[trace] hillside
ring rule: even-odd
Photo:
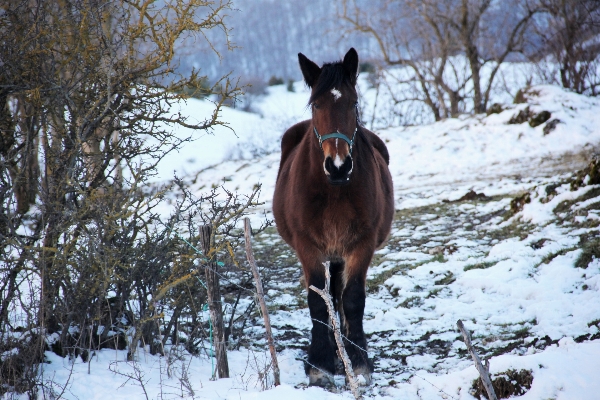
[[[505,374],[508,389],[525,392],[521,399],[594,399],[600,390],[596,372],[600,367],[600,222],[600,183],[593,168],[576,175],[576,171],[587,168],[600,143],[600,101],[550,86],[530,87],[522,104],[506,104],[496,114],[461,117],[423,126],[389,128],[378,132],[389,148],[395,190],[396,214],[390,239],[376,254],[369,272],[365,325],[375,366],[374,384],[365,391],[366,398],[441,399],[473,399],[472,384],[477,375],[455,323],[461,318],[472,333],[479,354],[490,359],[490,370],[496,377]],[[43,375],[64,390],[63,398],[150,398],[305,399],[352,398],[339,375],[337,393],[306,387],[302,361],[311,326],[298,262],[290,248],[282,242],[273,227],[254,237],[255,254],[264,278],[282,373],[282,386],[258,392],[270,384],[264,374],[267,363],[261,316],[253,309],[242,338],[235,339],[239,348],[228,353],[232,379],[209,381],[212,366],[209,357],[180,354],[172,373],[165,374],[165,359],[141,353],[139,363],[125,363],[124,351],[102,350],[89,364],[63,359],[48,351]],[[262,185],[261,200],[265,202],[252,218],[253,222],[270,217],[270,203],[279,161],[278,146],[282,131],[293,122],[308,117],[305,92],[297,82],[295,93],[287,92],[284,86],[270,88],[270,94],[252,106],[261,115],[224,110],[239,138],[236,145],[230,145],[233,136],[225,131],[201,139],[165,161],[158,179],[169,179],[173,170],[199,194],[219,185],[240,193],[249,193],[257,182]],[[182,109],[197,113],[203,104],[190,100]],[[246,306],[252,301],[249,295],[240,302]],[[190,387],[182,385],[184,372]]]

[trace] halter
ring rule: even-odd
[[[338,131],[329,134],[321,135],[320,136],[315,127],[313,125],[313,129],[316,136],[319,141],[319,145],[322,150],[322,144],[325,140],[334,138],[338,138],[343,140],[347,142],[349,146],[351,155],[353,147],[355,137],[357,130],[358,127],[356,127],[353,134],[352,139],[348,139],[348,137]]]
[[[320,147],[322,150],[322,144],[325,140],[334,138],[338,138],[344,140],[349,146],[350,150],[350,154],[352,154],[353,147],[355,138],[358,128],[361,124],[359,114],[358,101],[355,105],[356,115],[356,126],[352,136],[352,139],[348,139],[348,137],[337,130],[333,133],[322,135],[319,134],[317,130],[313,125],[314,132],[319,142]]]

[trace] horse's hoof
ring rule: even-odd
[[[333,375],[327,373],[313,368],[311,368],[308,375],[309,379],[309,386],[317,386],[327,388],[335,386],[334,378]]]
[[[369,368],[365,366],[366,367],[359,367],[354,369],[354,374],[356,379],[357,379],[359,386],[370,386],[372,382],[372,378],[370,369]],[[349,384],[348,379],[346,376],[346,384]]]

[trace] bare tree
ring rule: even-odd
[[[379,48],[384,66],[404,66],[410,71],[400,83],[413,83],[410,95],[405,97],[405,101],[422,101],[428,106],[435,120],[455,116],[468,110],[478,113],[486,111],[496,76],[502,63],[512,54],[524,51],[525,36],[531,19],[539,11],[526,1],[460,0],[445,2],[434,0],[405,0],[400,2],[387,0],[365,3],[355,0],[343,0],[340,16],[348,23],[351,30],[369,35]],[[466,105],[465,100],[471,98],[472,107]]]
[[[382,1],[375,4],[369,4],[368,8],[357,2],[344,1],[341,13],[342,18],[350,25],[351,30],[363,33],[372,37],[379,48],[384,66],[404,66],[406,73],[389,74],[388,78],[409,89],[394,99],[399,103],[403,102],[420,101],[427,105],[436,121],[447,117],[459,115],[461,95],[464,85],[451,86],[444,77],[445,72],[455,67],[450,58],[457,51],[456,38],[452,36],[448,25],[440,21],[428,20],[427,4],[409,0],[405,2]],[[456,76],[461,75],[460,69],[453,69]],[[406,22],[414,20],[419,17],[420,22]],[[368,13],[370,18],[364,18]]]
[[[460,6],[454,9],[456,13],[450,15],[443,13],[439,13],[439,18],[444,19],[455,29],[459,36],[464,53],[469,63],[473,88],[473,109],[475,113],[482,113],[486,111],[495,78],[501,65],[509,55],[524,52],[525,48],[525,37],[531,20],[540,10],[528,1],[513,1],[497,2],[490,0],[461,0]],[[492,65],[484,78],[483,68],[487,63]]]
[[[541,42],[540,48],[533,55],[533,60],[538,61],[547,55],[551,56],[552,61],[557,67],[557,81],[564,87],[579,93],[595,96],[599,94],[598,89],[600,85],[600,2],[593,0],[538,0],[543,14],[536,21],[534,29]]]

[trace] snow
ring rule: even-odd
[[[596,342],[577,344],[573,342],[572,338],[564,338],[559,344],[548,348],[545,352],[526,356],[505,355],[495,358],[490,365],[490,373],[494,373],[516,368],[531,369],[534,377],[531,389],[525,394],[519,398],[523,400],[556,399],[591,399],[595,398],[600,385],[595,376],[595,372],[600,365],[600,360],[596,355],[600,354],[600,343]],[[438,375],[420,371],[411,380],[411,386],[390,390],[391,398],[416,399],[467,398],[473,398],[460,395],[464,390],[457,394],[457,388],[470,386],[471,379],[479,375],[473,366],[469,366],[463,370],[450,375]]]
[[[595,260],[584,270],[573,267],[580,252],[580,234],[598,231],[598,225],[579,226],[599,217],[596,209],[562,224],[553,209],[568,199],[574,212],[598,205],[599,197],[577,200],[599,185],[589,185],[572,192],[567,183],[557,186],[555,197],[547,198],[545,185],[566,180],[600,144],[600,100],[580,96],[552,86],[534,86],[528,104],[506,105],[502,113],[458,118],[421,126],[393,127],[378,132],[390,151],[396,203],[401,219],[393,227],[389,244],[376,253],[377,263],[369,270],[368,281],[387,276],[377,290],[368,294],[364,328],[371,337],[369,350],[378,356],[373,385],[364,392],[368,399],[474,399],[468,391],[477,374],[456,329],[456,320],[463,319],[478,348],[488,351],[492,374],[512,369],[531,369],[534,378],[532,387],[521,399],[596,399],[600,390],[600,339],[574,341],[582,335],[597,335],[600,316],[600,260]],[[166,374],[168,357],[152,356],[142,348],[135,363],[126,361],[126,351],[104,350],[96,353],[89,364],[45,353],[49,363],[42,365],[43,379],[65,398],[116,399],[147,398],[250,399],[348,399],[353,397],[340,381],[337,392],[306,386],[302,360],[304,352],[297,348],[288,348],[278,353],[283,385],[275,387],[259,378],[268,360],[268,352],[244,349],[228,351],[231,378],[211,381],[211,359],[182,353],[171,365],[171,377]],[[268,94],[252,103],[253,114],[225,107],[221,115],[234,131],[219,127],[163,160],[156,181],[171,179],[174,171],[200,193],[217,184],[240,193],[250,193],[255,184],[261,183],[263,204],[252,218],[269,216],[279,160],[279,139],[287,127],[311,115],[306,105],[308,92],[299,81],[289,93],[283,85],[268,88]],[[307,308],[276,311],[271,317],[275,332],[289,326],[306,333],[311,327]],[[561,121],[552,132],[544,134],[543,125],[508,124],[509,119],[527,107],[534,112],[548,111]],[[191,99],[180,105],[182,114],[201,117],[212,111],[211,102]],[[297,303],[293,295],[281,292],[292,284],[283,282],[267,291],[269,301],[278,306]],[[510,208],[511,197],[530,191],[532,200],[507,220],[498,216]],[[470,190],[495,198],[479,202],[455,202]],[[500,230],[529,225],[529,231],[500,239],[495,236]],[[427,348],[436,340],[449,344],[443,357]],[[361,77],[362,97],[367,109],[373,96]],[[502,352],[508,344],[518,342],[518,332],[527,332],[523,344]],[[547,336],[551,342],[544,346],[524,345]],[[256,337],[262,336],[262,325],[256,325]],[[183,385],[186,372],[191,387]]]
[[[166,155],[163,159],[157,175],[153,177],[153,181],[165,181],[173,178],[174,174],[180,177],[189,176],[205,168],[220,162],[232,151],[232,145],[236,140],[251,141],[275,130],[275,126],[272,121],[263,119],[258,115],[241,111],[227,107],[223,107],[219,115],[220,119],[227,122],[227,126],[217,125],[208,132],[199,132],[183,127],[178,128],[177,135],[182,138],[193,137],[193,141],[185,146]],[[202,121],[193,116],[201,116],[206,117],[210,116],[216,106],[210,101],[191,98],[186,101],[175,105],[174,111],[193,118],[189,123],[198,123]]]
[[[564,185],[557,189],[562,190],[562,193],[559,194],[546,204],[541,203],[539,199],[543,198],[543,194],[538,191],[535,197],[531,203],[525,205],[521,215],[524,219],[536,224],[542,224],[553,219],[552,210],[562,202],[569,200],[574,200],[591,190],[598,188],[600,185],[591,185],[583,187],[576,191],[569,191]],[[585,201],[576,205],[576,209],[584,208],[595,202]]]

